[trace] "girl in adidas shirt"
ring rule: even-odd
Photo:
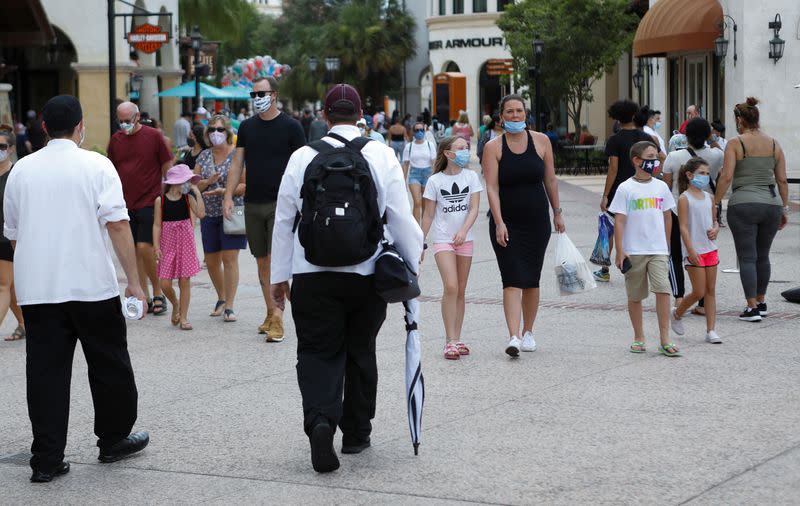
[[[470,352],[469,348],[460,340],[465,310],[465,290],[472,262],[473,244],[472,227],[478,215],[480,192],[484,190],[479,177],[474,171],[466,169],[470,159],[470,153],[467,141],[460,137],[448,137],[439,143],[432,176],[428,180],[423,194],[424,206],[422,229],[425,238],[430,232],[435,258],[443,283],[442,312],[446,336],[444,355],[446,359],[456,360]]]

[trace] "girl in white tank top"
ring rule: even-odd
[[[716,315],[716,301],[715,292],[717,273],[717,267],[719,260],[715,241],[719,230],[716,207],[713,196],[702,190],[708,186],[711,172],[706,161],[698,156],[687,161],[679,173],[679,187],[681,192],[678,202],[678,221],[680,225],[681,243],[684,263],[692,284],[692,292],[683,298],[682,302],[674,311],[672,317],[672,328],[679,336],[685,332],[681,319],[684,313],[696,302],[704,298],[706,325],[705,341],[714,344],[723,342],[715,331]]]

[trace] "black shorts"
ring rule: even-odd
[[[10,242],[8,241],[2,241],[0,244],[0,260],[11,262],[13,262],[14,252]]]
[[[134,243],[144,243],[153,244],[154,207],[147,207],[136,210],[128,210],[130,220],[129,222],[133,237]]]

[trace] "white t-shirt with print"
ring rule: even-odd
[[[437,149],[434,143],[427,141],[419,143],[413,141],[405,145],[402,154],[402,163],[409,162],[412,168],[425,168],[432,167],[433,162],[436,158]]]
[[[435,211],[430,233],[430,240],[434,243],[451,243],[453,238],[462,227],[469,213],[471,194],[483,191],[483,186],[477,173],[468,169],[462,169],[457,175],[448,175],[443,172],[437,173],[429,177],[422,197],[436,202]],[[466,236],[465,241],[473,241],[472,229]]]
[[[620,184],[609,208],[610,212],[626,216],[623,238],[623,249],[627,255],[669,255],[669,249],[664,222],[664,212],[674,209],[676,204],[671,191],[663,181],[653,178],[648,183],[642,183],[630,178]]]

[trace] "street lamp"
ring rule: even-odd
[[[198,26],[194,26],[191,32],[190,36],[192,43],[192,48],[194,51],[194,72],[195,84],[194,109],[195,112],[200,108],[200,74],[199,70],[200,52],[202,45],[203,38]]]
[[[769,23],[769,29],[773,29],[774,33],[774,37],[769,43],[770,47],[769,58],[773,59],[776,65],[777,61],[782,58],[784,50],[785,41],[779,37],[779,33],[782,27],[782,23],[780,14],[776,14],[774,21]]]
[[[537,131],[542,131],[542,114],[540,106],[541,104],[541,58],[544,48],[544,41],[538,38],[538,33],[532,43],[534,65],[529,66],[529,79],[536,79],[535,88],[535,100],[534,104],[535,116],[535,127]]]
[[[720,36],[714,41],[715,51],[715,55],[719,58],[723,60],[726,58],[728,52],[729,40],[725,37],[726,33],[725,32],[729,25],[725,20],[726,19],[730,20],[733,30],[734,54],[733,59],[735,67],[738,59],[737,48],[737,37],[738,25],[732,17],[728,15],[724,15],[724,19],[720,24]]]
[[[335,82],[335,73],[339,70],[340,66],[340,57],[325,57],[326,77],[327,82]]]

